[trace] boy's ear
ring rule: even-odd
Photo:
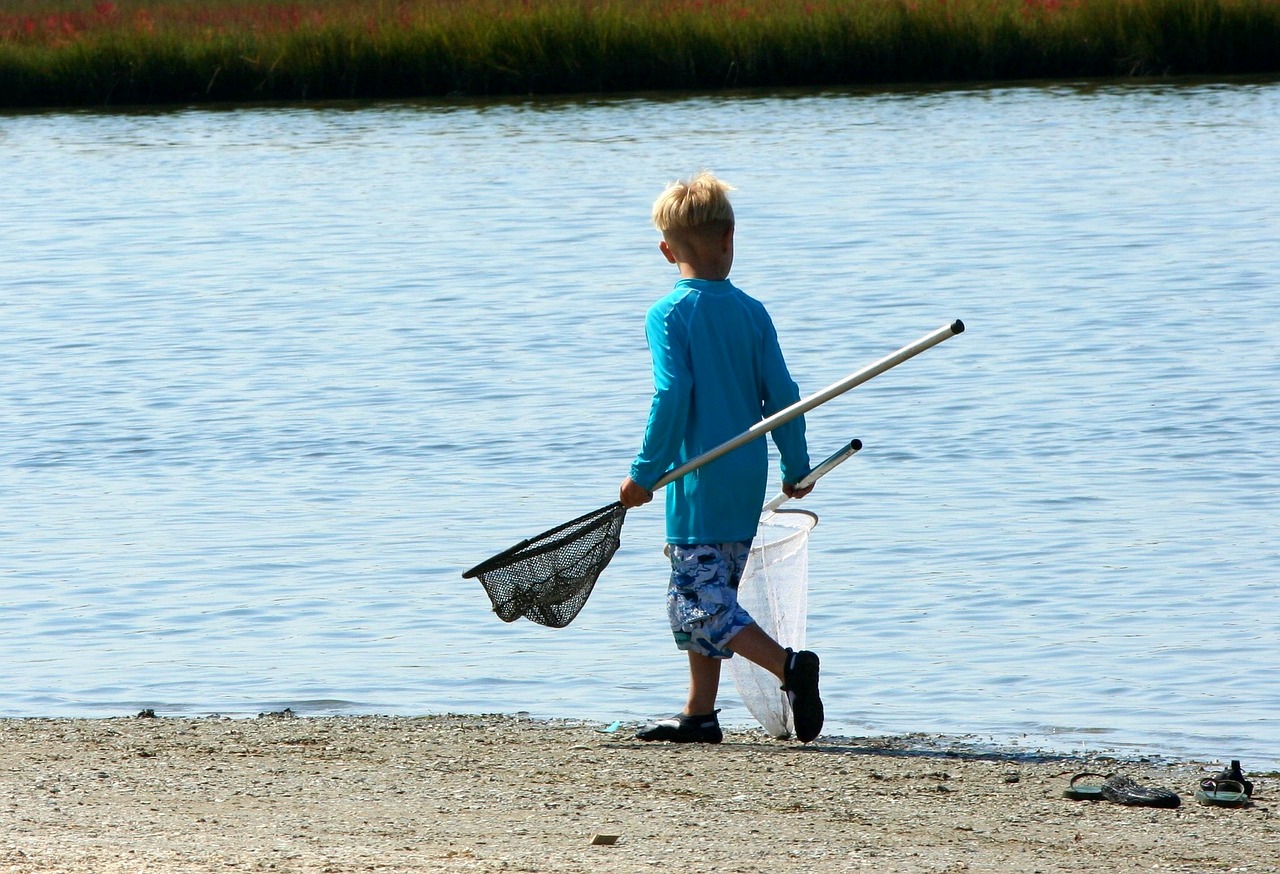
[[[670,264],[677,264],[678,262],[676,257],[665,239],[659,242],[660,250]]]

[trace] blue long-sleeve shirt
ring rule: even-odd
[[[670,293],[651,306],[646,318],[646,334],[653,364],[655,391],[641,450],[633,462],[630,475],[637,484],[649,489],[669,470],[741,434],[761,420],[799,400],[798,389],[785,364],[773,324],[764,306],[725,280],[680,279]],[[681,545],[752,540],[757,529],[768,478],[767,445],[758,438],[666,486],[667,541]],[[770,432],[781,456],[781,471],[784,482],[795,483],[810,470],[802,416]]]

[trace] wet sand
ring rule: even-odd
[[[1192,797],[1198,780],[1221,763],[1175,763],[991,752],[957,746],[929,737],[821,738],[808,747],[750,731],[730,731],[720,746],[646,744],[632,739],[633,726],[605,733],[601,726],[536,722],[500,716],[266,718],[0,719],[0,777],[4,801],[0,872],[48,872],[560,872],[880,872],[1280,871],[1280,823],[1268,798],[1280,779],[1255,774],[1254,802],[1247,809],[1205,808]],[[1084,771],[1115,772],[1180,793],[1183,804],[1176,811],[1063,799],[1071,775]]]

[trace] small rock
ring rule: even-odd
[[[258,714],[258,718],[292,719],[296,717],[296,713],[289,708],[279,711],[263,712]]]

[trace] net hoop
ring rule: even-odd
[[[818,515],[810,511],[798,509],[778,509],[761,520],[756,540],[752,546],[752,552],[762,552],[784,546],[799,538],[807,538],[808,533],[818,524]]]
[[[614,503],[591,512],[549,530],[535,537],[527,539],[464,572],[463,578],[476,578],[488,572],[508,566],[518,561],[533,558],[554,550],[575,539],[586,531],[593,531],[611,524],[614,517],[620,511],[626,513],[620,502]]]
[[[538,624],[558,628],[568,625],[584,606],[600,574],[620,546],[620,533],[627,509],[619,502],[615,502],[522,542],[465,572],[463,578],[479,578],[495,612],[503,621],[512,622],[523,616]]]

